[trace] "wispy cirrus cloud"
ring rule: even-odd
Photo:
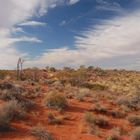
[[[69,0],[68,4],[69,2],[69,5],[72,5],[80,1],[81,0]]]
[[[47,12],[49,8],[53,8],[59,5],[65,4],[65,0],[23,0],[25,1],[19,0],[3,0],[5,1],[0,1],[0,47],[0,68],[14,68],[13,64],[16,64],[18,57],[26,56],[27,57],[28,55],[21,52],[15,48],[15,44],[18,42],[26,42],[39,43],[43,42],[39,39],[33,36],[27,36],[24,31],[21,27],[17,27],[17,25],[24,26],[43,26],[47,24],[35,21],[31,21],[31,18],[36,16],[38,17],[42,16],[47,13]],[[20,33],[20,37],[15,36],[16,33]],[[14,33],[14,37],[13,35]]]
[[[73,50],[69,49],[69,47],[51,50],[50,51],[46,50],[41,56],[37,57],[37,59],[29,61],[27,64],[38,65],[41,67],[45,66],[44,65],[56,66],[60,67],[65,66],[91,65],[99,64],[101,66],[107,66],[113,68],[123,68],[136,69],[140,69],[139,65],[140,47],[140,42],[139,38],[140,34],[140,30],[139,26],[140,20],[140,11],[135,11],[133,13],[113,18],[109,20],[104,21],[104,20],[99,24],[95,26],[95,24],[84,31],[82,31],[79,36],[75,36],[75,47],[77,47]]]
[[[122,12],[123,10],[120,5],[119,3],[111,1],[113,2],[109,1],[111,2],[109,2],[105,0],[97,0],[95,1],[99,4],[96,6],[96,9],[101,10],[113,11],[118,12]]]
[[[19,26],[46,26],[47,24],[47,23],[35,21],[25,21],[27,22],[20,23]]]

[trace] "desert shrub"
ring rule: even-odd
[[[100,127],[105,127],[109,125],[109,122],[106,117],[98,116],[96,117],[91,114],[93,113],[87,112],[84,117],[85,122],[89,124],[90,125],[96,125]]]
[[[15,92],[12,92],[8,90],[4,90],[0,96],[1,99],[7,101],[12,100],[18,98],[19,94]]]
[[[101,127],[107,127],[109,124],[109,122],[107,118],[102,116],[100,116],[95,119],[95,124]]]
[[[140,109],[140,98],[136,97],[130,97],[132,98],[128,97],[130,98],[123,96],[121,97],[117,100],[117,103],[120,105],[124,105],[131,109],[132,110],[136,110]]]
[[[0,84],[0,89],[5,90],[10,90],[14,92],[20,93],[25,91],[25,89],[17,84],[15,84],[11,82],[6,81]]]
[[[21,106],[16,100],[12,100],[14,101],[10,101],[3,106],[0,111],[0,131],[7,131],[11,130],[10,124],[11,120],[15,119],[16,117],[17,119],[25,117],[26,114],[25,111]]]
[[[88,97],[91,96],[91,93],[89,89],[85,88],[78,88],[76,92],[75,93],[75,98],[79,100],[80,101],[84,101],[84,97]]]
[[[68,103],[65,97],[65,96],[62,95],[56,92],[57,93],[51,92],[47,94],[46,95],[46,96],[44,100],[45,105],[50,108],[61,109],[63,109],[67,107],[68,105]]]
[[[129,116],[128,119],[129,122],[136,126],[140,126],[140,116],[136,115],[132,115],[134,116]]]
[[[12,100],[7,103],[6,104],[5,106],[4,104],[3,110],[7,116],[8,119],[11,120],[17,118],[17,119],[25,117],[26,113],[24,108],[15,100]]]
[[[1,111],[0,109],[0,131],[9,131],[11,129],[10,124],[10,119],[8,114],[6,113],[8,112],[4,112],[3,108]]]
[[[110,134],[106,139],[107,140],[120,140],[120,138],[117,134],[113,133],[114,134]]]
[[[108,140],[120,140],[120,136],[122,133],[122,132],[121,128],[117,127],[114,127],[114,128],[110,130],[110,135],[105,139]]]
[[[96,104],[93,110],[94,111],[98,113],[105,114],[109,113],[108,112],[108,109],[107,108],[100,105],[101,104]]]
[[[55,117],[52,113],[53,112],[49,112],[47,116],[49,124],[62,124],[62,118]]]
[[[107,87],[103,85],[99,84],[95,84],[87,83],[83,83],[82,82],[81,87],[83,87],[94,90],[105,90]]]
[[[46,130],[42,127],[38,126],[35,127],[34,127],[30,130],[30,134],[38,138],[38,140],[54,140],[54,139],[51,133]]]
[[[133,140],[140,140],[140,127],[139,127],[135,129],[132,134]]]
[[[29,99],[23,98],[21,100],[17,100],[20,102],[21,106],[27,110],[28,110],[35,107],[36,106],[35,102]]]
[[[123,112],[118,110],[112,110],[110,113],[113,117],[118,118],[123,118],[127,115]]]
[[[95,124],[95,118],[92,113],[88,112],[86,112],[84,116],[84,121],[89,124],[91,124],[89,125]]]

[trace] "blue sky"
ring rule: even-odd
[[[24,65],[26,67],[42,67],[51,66],[60,67],[69,66],[76,67],[80,65],[84,65],[89,66],[89,65],[98,66],[105,68],[122,68],[140,70],[140,38],[139,40],[140,32],[140,0],[67,0],[26,0],[22,1],[14,0],[6,0],[1,2],[0,3],[0,38],[1,42],[0,47],[0,69],[14,69],[18,58],[21,57],[25,60]]]

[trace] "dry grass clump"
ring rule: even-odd
[[[129,98],[125,96],[122,96],[124,97],[120,97],[117,101],[117,104],[126,106],[132,110],[139,110],[140,108],[140,98],[136,97],[132,97],[130,98],[129,96]]]
[[[62,124],[63,119],[58,117],[55,117],[53,113],[51,112],[49,112],[47,116],[49,124],[59,124],[57,125]]]
[[[20,96],[22,95],[19,95],[19,93],[11,91],[12,90],[8,91],[10,90],[5,90],[3,91],[2,92],[0,96],[1,99],[7,101],[11,100],[16,99]]]
[[[133,140],[140,140],[140,127],[139,127],[135,129],[132,134]]]
[[[0,113],[0,131],[7,131],[11,129],[10,126],[10,124],[11,120],[16,119],[20,119],[24,117],[25,117],[26,113],[24,109],[16,100],[13,100],[8,102],[1,108]]]
[[[107,89],[107,86],[105,86],[101,84],[96,83],[96,84],[87,83],[83,83],[82,82],[81,87],[87,88],[93,90],[103,90]]]
[[[115,118],[123,118],[127,115],[125,113],[116,109],[114,110],[113,110],[109,113]]]
[[[122,134],[122,130],[118,127],[114,127],[114,128],[110,130],[110,135],[105,139],[108,140],[120,140],[120,135]]]
[[[34,127],[30,130],[30,134],[38,138],[38,140],[54,140],[54,139],[51,133],[46,130],[42,127],[38,126],[35,127]]]
[[[94,111],[97,113],[106,114],[108,114],[108,109],[106,107],[99,105],[101,104],[96,104],[93,110]]]
[[[114,134],[110,134],[106,139],[107,140],[120,140],[120,136],[117,135],[119,134],[112,133]]]
[[[140,116],[136,115],[133,115],[128,117],[128,121],[132,124],[136,126],[140,126]]]
[[[86,97],[90,97],[91,95],[91,91],[89,89],[85,88],[77,88],[77,92],[76,90],[74,95],[76,99],[80,101],[84,101],[85,96]]]
[[[57,109],[65,109],[68,105],[68,103],[64,95],[61,94],[56,92],[57,93],[53,92],[50,92],[46,94],[44,101],[44,103],[47,107]]]
[[[90,125],[96,125],[100,127],[107,127],[109,124],[109,122],[107,118],[102,116],[96,116],[98,117],[93,116],[93,114],[89,112],[87,112],[84,117],[84,121]]]
[[[3,110],[7,115],[7,116],[10,120],[15,119],[19,119],[25,117],[26,113],[25,109],[22,107],[20,103],[19,104],[16,100],[12,100],[8,102],[7,102],[5,106],[4,105]]]
[[[4,112],[3,108],[1,111],[0,109],[0,131],[7,131],[11,130],[10,124],[10,120],[9,115],[8,116],[6,112]]]

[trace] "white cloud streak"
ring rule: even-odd
[[[67,47],[54,50],[47,51],[35,60],[30,61],[29,63],[34,65],[38,65],[41,67],[48,65],[59,66],[57,67],[67,66],[88,65],[93,65],[98,64],[101,66],[108,66],[112,68],[117,67],[115,68],[119,68],[140,69],[140,67],[138,67],[139,62],[140,50],[140,42],[139,38],[140,34],[140,30],[139,26],[140,20],[140,10],[135,12],[121,17],[117,17],[107,21],[102,21],[100,25],[93,26],[89,27],[89,29],[82,32],[80,36],[75,36],[75,44],[76,48],[75,50],[71,50]]]
[[[19,26],[43,26],[47,25],[47,24],[43,22],[33,21],[29,21],[21,23],[20,22]]]
[[[65,2],[65,0],[2,0],[0,2],[0,63],[0,68],[14,68],[18,57],[26,56],[27,58],[28,54],[24,54],[19,51],[15,48],[15,44],[18,42],[30,42],[39,43],[43,42],[39,39],[35,37],[25,36],[15,37],[11,36],[16,33],[24,33],[23,29],[20,27],[15,27],[16,25],[29,26],[43,26],[47,24],[35,21],[31,21],[31,18],[35,16],[41,16],[47,13],[48,9],[56,7],[57,5],[64,4]]]

